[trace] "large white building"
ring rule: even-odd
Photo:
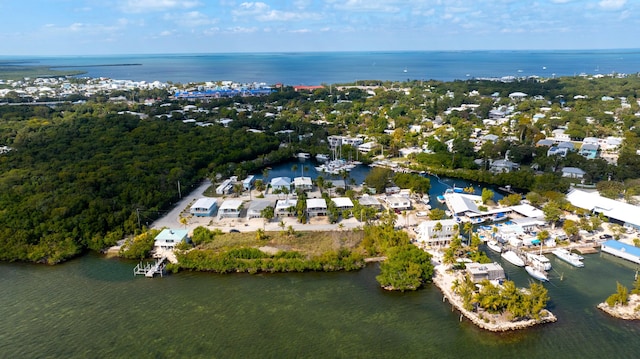
[[[619,223],[628,228],[640,230],[640,207],[608,198],[600,196],[598,192],[588,192],[577,189],[572,189],[567,195],[567,199],[572,205],[596,213],[600,213],[612,220]]]
[[[427,246],[448,246],[451,242],[452,238],[459,233],[459,226],[457,221],[453,219],[446,219],[442,220],[437,220],[425,221],[419,224],[416,230],[417,236],[416,241]]]

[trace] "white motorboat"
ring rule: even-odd
[[[550,281],[549,280],[545,272],[539,269],[534,266],[530,266],[528,265],[524,267],[528,274],[534,278],[544,282]]]
[[[509,250],[508,250],[501,253],[502,258],[503,258],[512,264],[516,266],[523,267],[525,266],[525,262],[518,255],[518,254],[513,251]]]
[[[546,271],[550,270],[552,268],[550,260],[548,258],[541,254],[530,253],[526,253],[526,257],[528,261],[534,267],[542,269]]]
[[[495,241],[491,240],[486,243],[487,247],[495,252],[500,253],[502,252],[502,247]]]
[[[300,152],[302,153],[297,153],[296,156],[298,159],[303,159],[305,160],[310,158],[312,156],[308,153],[306,153]]]
[[[324,154],[317,154],[315,157],[317,161],[322,162],[324,162],[329,161],[330,157],[328,155]]]
[[[576,267],[584,267],[584,264],[580,261],[582,257],[576,254],[572,253],[568,250],[563,248],[558,248],[560,249],[557,249],[552,252],[555,256],[564,261]]]

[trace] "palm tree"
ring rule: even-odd
[[[463,231],[467,233],[469,242],[467,243],[471,243],[471,237],[473,228],[473,224],[470,222],[465,222],[463,226]]]
[[[265,185],[265,187],[268,183],[269,170],[268,168],[264,168],[262,171],[263,181]]]
[[[291,169],[293,173],[294,177],[295,175],[296,170],[297,172],[298,166],[297,164],[294,164]]]
[[[325,183],[325,181],[324,177],[320,175],[316,179],[316,184],[321,194],[322,194]]]
[[[270,206],[268,206],[261,210],[261,216],[262,216],[264,220],[263,225],[263,229],[266,228],[266,223],[271,221],[274,217],[275,213],[274,212],[274,208]]]
[[[180,223],[184,225],[186,230],[186,228],[188,223],[188,218],[186,217],[181,217],[180,219]]]

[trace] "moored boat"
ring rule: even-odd
[[[509,250],[508,250],[501,253],[502,258],[503,258],[512,264],[516,266],[523,267],[525,266],[525,263],[516,252]]]
[[[532,266],[542,269],[546,271],[550,270],[552,268],[550,260],[548,258],[541,254],[529,253],[525,253],[526,257],[529,262],[530,262]]]
[[[328,161],[331,158],[328,155],[324,154],[317,154],[315,157],[317,161],[324,162]]]
[[[308,153],[307,153],[299,152],[301,153],[297,153],[296,156],[299,159],[308,159],[312,156]]]
[[[528,265],[524,267],[528,274],[534,278],[544,282],[550,281],[549,280],[545,272],[539,269],[534,266],[530,266]]]
[[[502,247],[495,241],[491,240],[486,243],[487,247],[495,252],[500,253],[502,252]]]
[[[558,258],[576,267],[584,267],[584,265],[581,261],[581,256],[578,255],[570,252],[569,250],[562,248],[561,248],[554,250],[552,253]]]

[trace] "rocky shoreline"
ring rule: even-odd
[[[557,319],[554,314],[545,310],[540,320],[530,319],[526,320],[512,321],[508,319],[505,315],[497,314],[492,314],[487,312],[481,313],[472,312],[464,309],[459,296],[454,293],[451,288],[456,277],[446,272],[446,268],[441,264],[436,265],[433,280],[434,284],[442,291],[444,296],[443,302],[445,298],[465,317],[477,326],[483,329],[494,332],[501,332],[524,329],[541,324],[556,322]]]
[[[640,310],[636,310],[636,308],[640,309],[640,295],[636,294],[631,294],[629,297],[629,302],[625,305],[620,305],[618,304],[613,307],[611,307],[605,302],[598,304],[597,308],[608,314],[613,317],[626,320],[640,320]]]

